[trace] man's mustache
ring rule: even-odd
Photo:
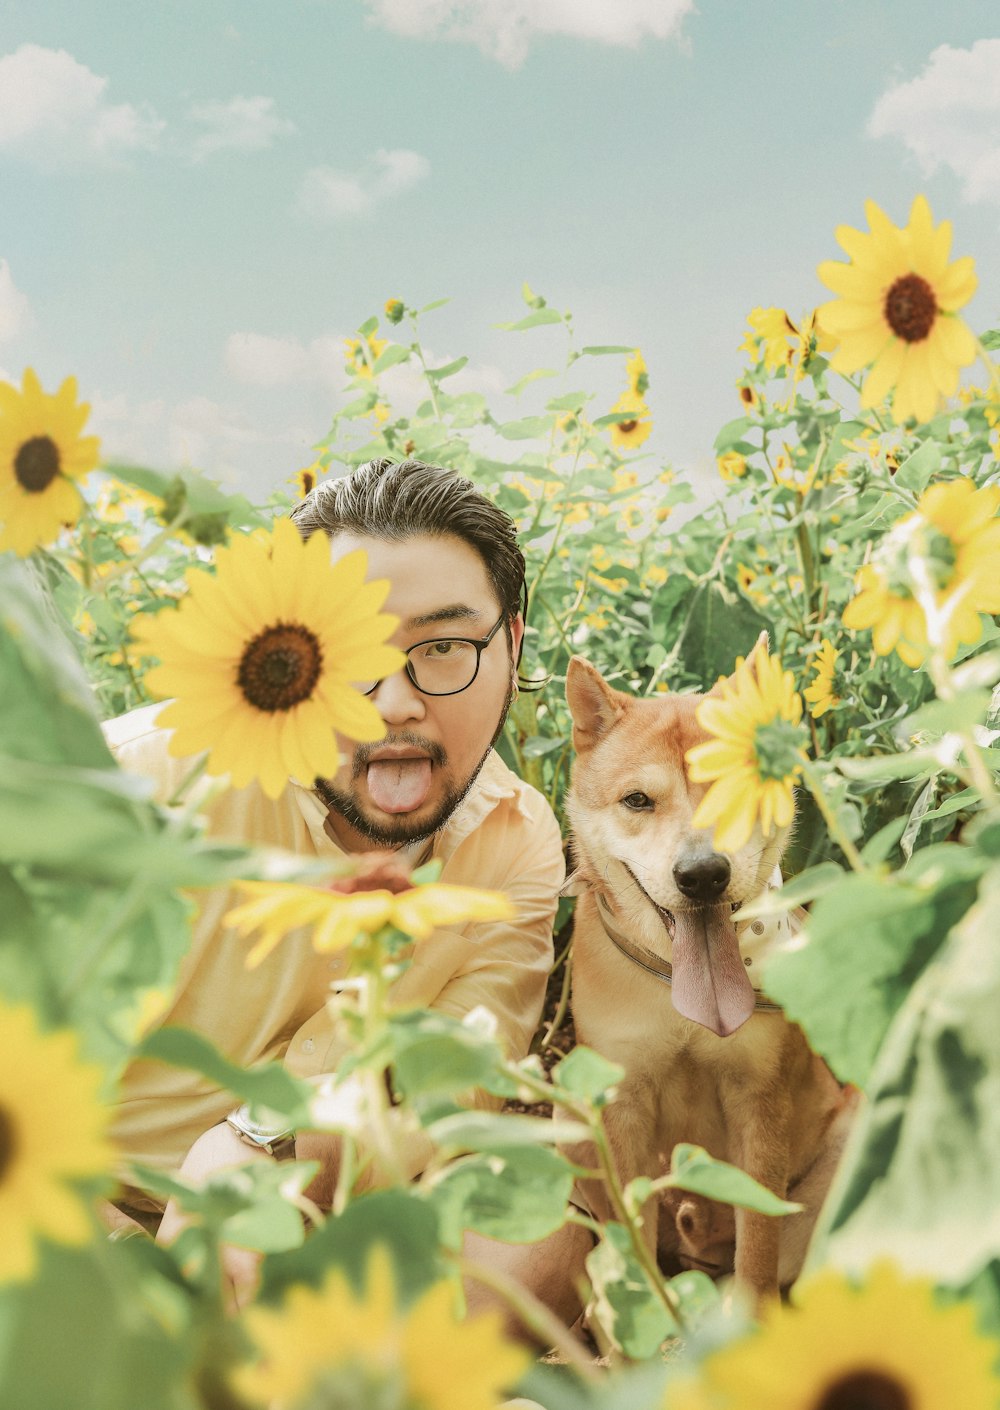
[[[447,761],[447,754],[440,744],[426,739],[411,731],[405,731],[400,733],[388,734],[381,740],[358,745],[353,755],[352,778],[357,779],[363,774],[374,754],[387,747],[409,746],[428,756],[435,765],[444,766]]]

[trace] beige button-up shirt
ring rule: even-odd
[[[552,955],[552,924],[564,870],[559,827],[544,797],[513,774],[494,752],[490,754],[468,795],[428,845],[427,855],[443,862],[442,882],[506,892],[516,909],[515,921],[471,923],[453,930],[438,930],[414,946],[411,962],[389,992],[395,1005],[428,1007],[461,1017],[480,1004],[496,1017],[499,1040],[510,1057],[524,1056],[540,1017]],[[296,1075],[309,1078],[335,1071],[340,1054],[324,1004],[332,985],[343,973],[345,956],[316,954],[307,929],[290,932],[255,970],[244,963],[251,944],[223,924],[223,917],[242,897],[224,885],[197,896],[191,943],[162,1023],[203,1032],[229,1059],[243,1066],[281,1058]],[[130,1063],[124,1074],[112,1137],[125,1158],[162,1169],[176,1169],[200,1134],[222,1121],[234,1105],[233,1097],[194,1073],[149,1060]],[[311,790],[292,781],[278,800],[269,800],[255,783],[243,790],[227,790],[207,807],[208,834],[215,838],[282,848],[304,857],[337,858],[343,855],[324,828],[327,809]],[[159,706],[150,705],[105,725],[108,744],[124,769],[153,779],[160,800],[169,799],[192,763],[167,754],[170,733],[155,726]]]

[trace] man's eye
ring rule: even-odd
[[[425,653],[429,659],[440,658],[455,654],[463,643],[447,639],[443,639],[426,644]]]
[[[623,797],[621,801],[624,806],[634,811],[651,811],[654,807],[653,800],[647,795],[640,791],[634,791]]]

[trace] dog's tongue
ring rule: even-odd
[[[676,914],[672,948],[672,995],[674,1008],[684,1016],[706,1027],[720,1036],[726,1036],[737,1030],[753,1013],[755,1004],[754,992],[741,957],[730,906],[726,904]]]
[[[412,811],[420,807],[428,796],[432,780],[432,764],[429,758],[418,758],[371,761],[367,767],[367,786],[370,797],[377,807],[388,813],[402,813]]]

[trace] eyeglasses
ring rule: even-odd
[[[502,614],[487,636],[481,639],[453,638],[436,638],[416,643],[407,649],[405,668],[408,678],[421,693],[432,696],[445,696],[460,693],[470,687],[478,674],[482,652],[487,648],[503,624],[506,614]],[[360,682],[357,687],[366,695],[372,694],[383,681],[379,680],[372,682]]]

